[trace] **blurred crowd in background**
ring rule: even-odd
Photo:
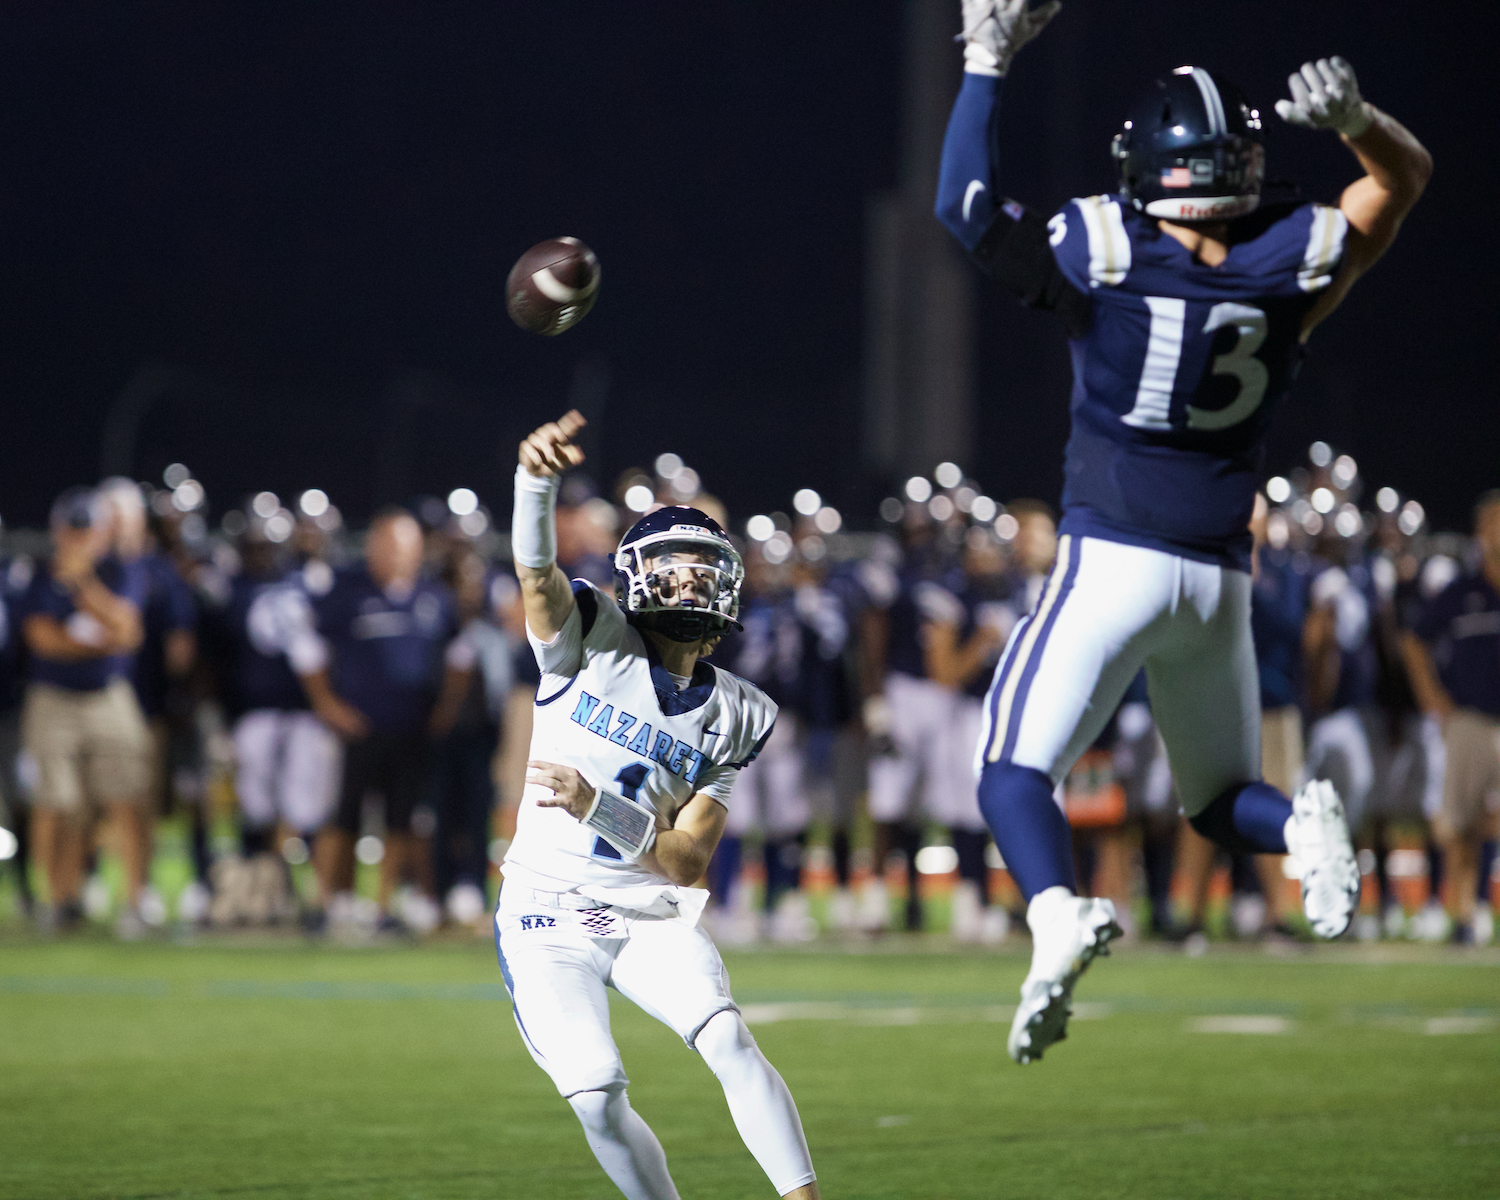
[[[409,937],[449,928],[485,931],[523,780],[537,670],[526,642],[506,538],[469,488],[382,511],[357,535],[317,488],[285,499],[263,491],[210,522],[208,495],[186,466],[174,463],[157,483],[118,478],[58,496],[47,532],[7,531],[0,569],[0,903],[53,936],[107,924],[123,939],[199,929],[286,926],[314,936]],[[1042,501],[993,499],[948,462],[883,501],[876,528],[857,532],[811,488],[790,496],[787,511],[732,517],[674,453],[603,490],[581,473],[565,479],[558,509],[559,560],[570,575],[613,588],[612,552],[622,530],[656,504],[693,503],[733,530],[747,563],[739,631],[717,645],[711,660],[760,685],[781,707],[773,738],[737,782],[725,837],[708,873],[714,934],[730,943],[930,928],[969,942],[1002,942],[1021,906],[978,811],[972,766],[986,689],[1013,626],[1036,606],[1057,548],[1055,513]],[[1418,501],[1366,483],[1353,459],[1319,441],[1299,468],[1268,480],[1257,506],[1253,621],[1262,695],[1264,777],[1290,793],[1305,777],[1331,778],[1346,801],[1367,884],[1356,936],[1489,942],[1500,781],[1500,491],[1478,497],[1472,531],[1434,533]],[[1134,935],[1200,944],[1204,936],[1300,938],[1298,888],[1275,857],[1229,861],[1181,819],[1143,676],[1058,792],[1073,827],[1082,890],[1113,898]]]

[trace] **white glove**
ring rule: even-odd
[[[1357,137],[1367,130],[1373,119],[1368,105],[1361,99],[1354,70],[1346,60],[1336,56],[1307,63],[1288,78],[1292,100],[1281,99],[1276,102],[1276,111],[1287,122],[1310,128],[1334,130],[1349,137]]]
[[[1051,0],[1035,9],[1028,9],[1029,0],[962,0],[963,30],[958,40],[964,43],[965,72],[1003,77],[1018,50],[1038,34],[1060,9],[1060,0]]]

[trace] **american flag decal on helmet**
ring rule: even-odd
[[[1183,188],[1192,186],[1191,171],[1183,165],[1163,170],[1160,179],[1161,186],[1168,188]]]

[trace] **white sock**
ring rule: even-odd
[[[590,1148],[609,1177],[629,1200],[681,1200],[669,1175],[664,1152],[657,1138],[643,1119],[632,1109],[623,1085],[606,1089],[581,1092],[569,1097],[569,1102],[583,1125]]]
[[[738,1013],[726,1010],[712,1017],[697,1035],[694,1045],[723,1086],[730,1111],[740,1136],[781,1197],[816,1179],[796,1105],[781,1076],[766,1059]]]

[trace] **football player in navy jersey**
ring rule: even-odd
[[[1073,199],[1048,220],[999,194],[1001,154],[993,132],[1003,78],[1016,52],[1057,13],[1056,0],[1031,11],[1026,0],[964,0],[965,74],[944,141],[936,214],[994,279],[1028,304],[1057,312],[1070,335],[1074,378],[1058,561],[1035,614],[1018,626],[995,673],[979,753],[981,803],[1003,856],[1028,902],[1035,952],[1008,1044],[1013,1058],[1030,1062],[1064,1034],[1076,978],[1120,930],[1109,902],[1077,898],[1067,827],[1052,790],[1097,735],[1143,664],[1184,809],[1198,831],[1234,851],[1293,853],[1301,869],[1305,909],[1316,933],[1337,937],[1351,921],[1360,882],[1339,799],[1326,783],[1308,787],[1293,801],[1260,780],[1259,709],[1250,623],[1249,524],[1267,426],[1290,384],[1306,337],[1388,247],[1431,174],[1431,157],[1398,122],[1361,99],[1353,69],[1337,57],[1302,66],[1276,111],[1293,124],[1337,131],[1366,172],[1334,205],[1260,203],[1264,164],[1260,116],[1229,81],[1198,67],[1182,66],[1144,94],[1113,144],[1121,178],[1118,194]]]
[[[1004,554],[994,534],[985,526],[976,526],[967,532],[960,568],[947,574],[947,603],[929,605],[924,632],[924,653],[929,677],[953,693],[945,745],[941,757],[942,810],[933,815],[948,827],[952,844],[958,856],[959,883],[952,900],[951,934],[958,940],[998,942],[1009,929],[1009,917],[1002,908],[992,908],[986,854],[989,837],[977,800],[969,761],[983,721],[983,700],[993,668],[1018,615],[1016,597],[1008,594]]]
[[[753,940],[762,925],[768,935],[794,941],[807,912],[799,888],[802,852],[812,811],[803,784],[804,766],[798,716],[794,706],[801,690],[802,632],[790,587],[791,565],[768,561],[760,544],[753,544],[745,557],[745,573],[738,620],[743,629],[729,631],[711,659],[757,687],[779,707],[778,721],[760,754],[740,774],[736,804],[730,809],[711,870],[717,902],[732,915],[720,928],[726,939]],[[761,834],[765,880],[762,921],[753,920],[742,894],[736,895],[743,840],[758,828]]]
[[[889,899],[884,882],[885,864],[893,851],[901,849],[909,867],[904,927],[914,932],[922,927],[923,911],[913,863],[922,841],[922,817],[941,820],[948,794],[943,765],[953,719],[954,693],[931,677],[923,642],[927,623],[946,614],[954,602],[937,581],[943,574],[943,552],[934,527],[920,506],[911,507],[903,520],[901,565],[885,583],[876,607],[882,619],[865,630],[884,678],[878,700],[865,702],[866,726],[883,744],[870,760],[867,808],[874,827],[874,869],[861,901],[860,923],[868,932],[882,932],[889,923]]]
[[[253,517],[239,543],[242,571],[230,580],[224,602],[209,608],[205,618],[205,647],[218,672],[216,690],[232,728],[235,757],[235,790],[240,804],[242,851],[247,861],[273,854],[276,825],[282,824],[311,843],[332,812],[337,793],[342,752],[336,734],[312,712],[294,664],[300,654],[309,654],[314,665],[322,656],[314,641],[311,599],[300,583],[301,572],[289,571],[277,545],[265,536],[263,520]],[[332,882],[319,876],[326,893]]]

